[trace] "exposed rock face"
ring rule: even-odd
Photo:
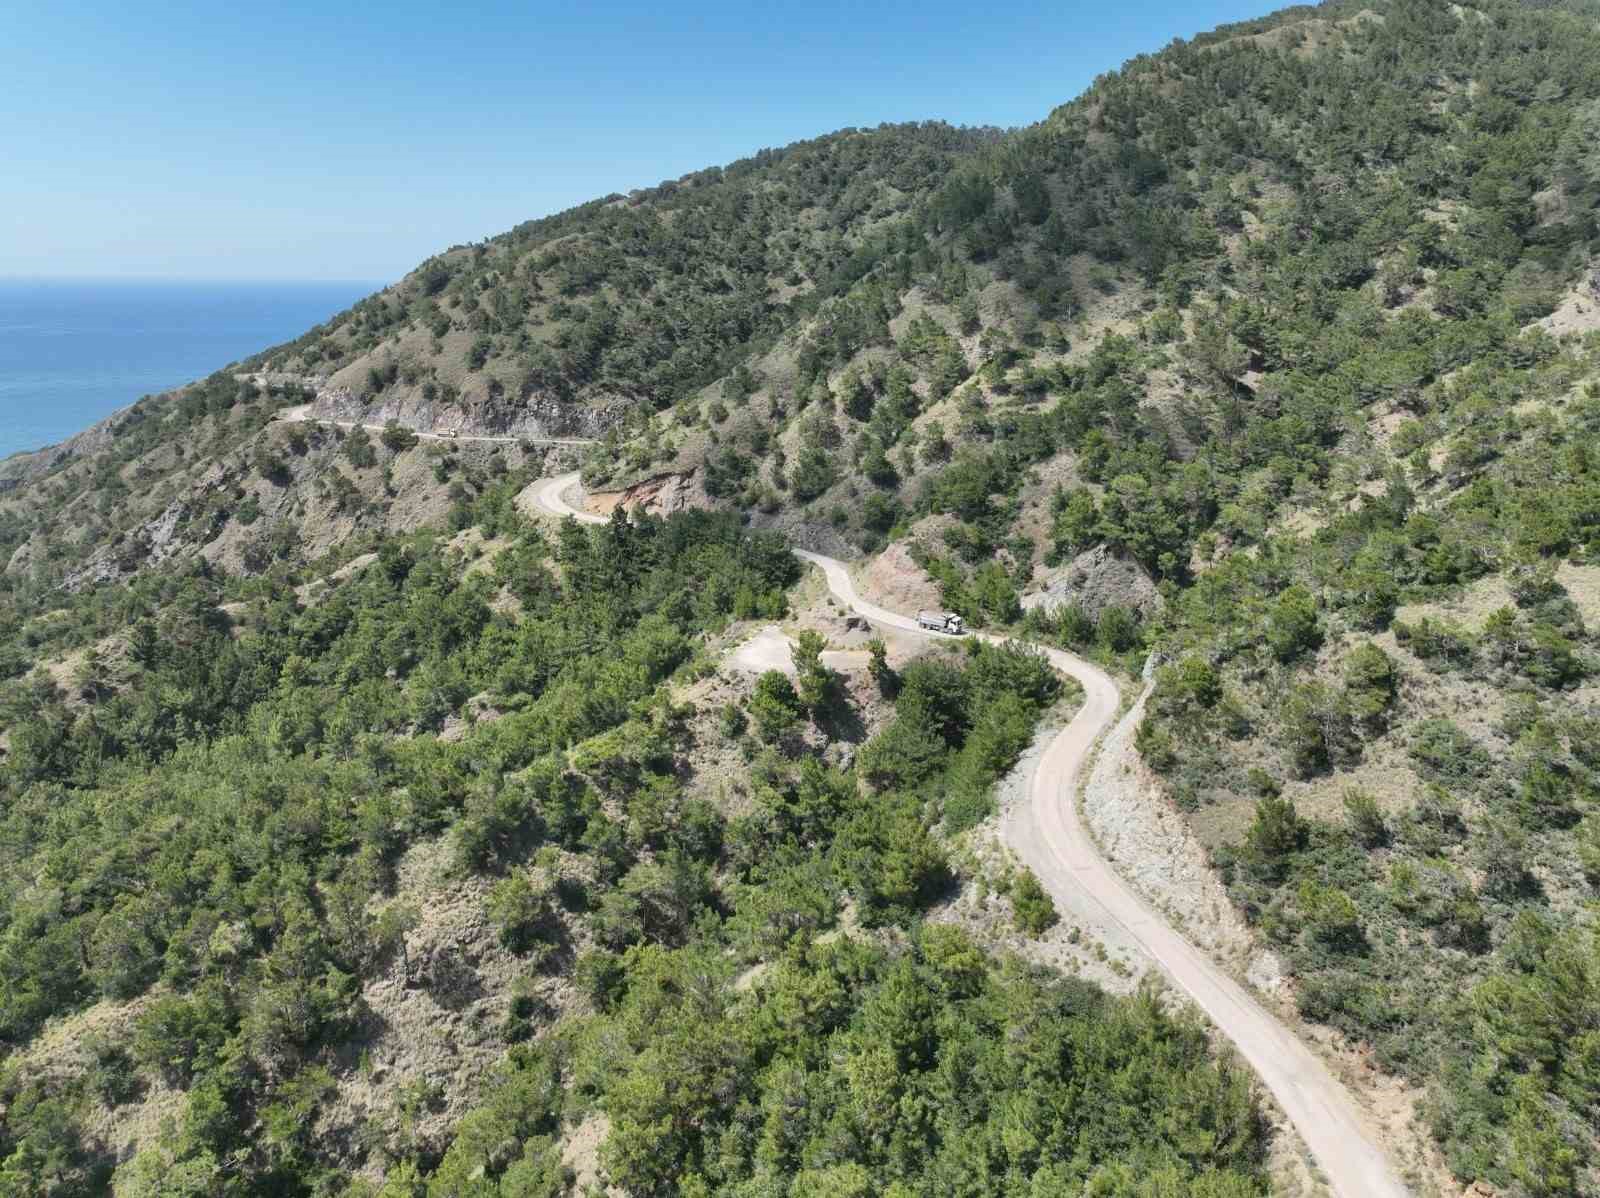
[[[314,419],[382,425],[391,421],[420,432],[453,431],[468,435],[546,437],[600,437],[624,410],[625,400],[598,406],[565,404],[553,396],[536,392],[522,399],[472,394],[453,401],[425,398],[420,389],[403,387],[389,389],[374,401],[356,394],[349,386],[321,386],[310,413]]]
[[[642,511],[659,517],[691,509],[710,509],[712,504],[700,483],[697,471],[681,474],[677,473],[661,475],[636,483],[622,491],[612,506],[619,505],[631,511]]]
[[[184,522],[191,512],[191,502],[176,501],[130,535],[99,547],[78,569],[67,574],[61,583],[65,589],[74,593],[89,587],[118,581],[142,568],[159,564],[177,555],[188,546],[183,536]],[[219,465],[194,485],[192,502],[198,503],[205,493],[220,486],[225,476]],[[14,556],[8,570],[26,569],[32,558],[20,561]]]
[[[1022,606],[1028,610],[1038,609],[1050,613],[1075,601],[1092,617],[1097,618],[1105,608],[1116,605],[1132,609],[1147,618],[1159,612],[1165,604],[1151,576],[1137,563],[1116,553],[1106,546],[1100,545],[1085,551],[1047,579],[1042,589],[1021,598]]]
[[[898,610],[910,611],[943,607],[943,599],[939,586],[912,557],[910,540],[901,540],[890,544],[880,553],[869,560],[862,569],[858,583],[862,594],[873,601]],[[931,539],[936,535],[936,521],[943,521],[945,517],[937,517],[918,523],[912,535]]]
[[[36,562],[38,553],[34,540],[30,538],[19,545],[12,555],[5,568],[5,572],[11,574],[19,574],[28,572],[33,568]]]

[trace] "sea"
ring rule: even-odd
[[[169,390],[272,346],[294,339],[383,286],[374,282],[197,281],[0,279],[0,458],[58,442],[146,395]]]

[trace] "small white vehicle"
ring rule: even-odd
[[[919,611],[917,618],[919,626],[923,629],[957,635],[965,633],[963,618],[955,612]]]
[[[453,440],[458,438],[458,430],[452,429],[446,429],[440,431],[438,435],[441,439],[446,439]]]

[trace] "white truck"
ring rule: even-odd
[[[917,621],[920,627],[927,630],[957,635],[962,635],[965,631],[962,617],[955,612],[925,611],[918,611]]]

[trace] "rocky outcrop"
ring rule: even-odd
[[[599,438],[620,418],[626,402],[621,396],[611,403],[577,405],[565,403],[551,395],[536,391],[523,398],[468,393],[450,401],[440,395],[428,399],[420,387],[394,387],[373,398],[360,395],[347,385],[326,385],[319,388],[309,415],[316,420],[382,425],[392,422],[422,432],[453,432],[469,436],[505,436],[539,438]]]
[[[64,577],[62,585],[68,592],[76,592],[97,585],[117,582],[143,568],[159,564],[177,555],[187,544],[182,535],[184,523],[191,510],[189,503],[179,501],[170,505],[157,517],[118,541],[100,547],[81,566]],[[196,485],[195,494],[200,496],[205,488],[218,485],[202,483]]]
[[[619,503],[629,510],[638,510],[660,516],[695,508],[709,509],[712,505],[699,482],[698,471],[685,474],[666,474],[637,483],[623,491]]]
[[[948,517],[930,517],[916,524],[910,538],[894,541],[863,565],[858,581],[863,594],[873,601],[901,612],[944,607],[941,588],[915,560],[912,551],[914,541],[933,541],[948,521]]]
[[[1164,607],[1164,601],[1153,579],[1138,563],[1116,553],[1106,546],[1099,545],[1080,554],[1064,567],[1047,577],[1041,590],[1021,597],[1024,609],[1051,613],[1074,602],[1095,619],[1108,607],[1120,606],[1136,611],[1145,619],[1156,614]]]

